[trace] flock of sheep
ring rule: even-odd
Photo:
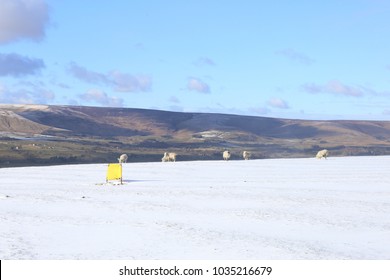
[[[165,152],[163,157],[161,158],[162,162],[175,162],[176,160],[177,154],[172,152]],[[324,149],[325,150],[320,150],[316,155],[317,160],[318,159],[327,158],[329,154],[328,150]],[[229,160],[231,156],[231,152],[227,150],[222,153],[223,160],[227,161]],[[128,159],[128,158],[127,154],[122,154],[118,159],[119,163],[126,163]],[[249,160],[251,154],[247,151],[243,151],[242,156],[244,160]]]

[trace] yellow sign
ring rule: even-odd
[[[106,179],[107,183],[110,180],[120,180],[122,184],[122,165],[117,163],[115,164],[108,164],[108,167]]]

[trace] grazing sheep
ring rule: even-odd
[[[128,159],[128,158],[127,154],[122,154],[118,159],[119,163],[126,163]]]
[[[166,152],[165,151],[164,155],[161,160],[163,161],[161,162],[168,162],[169,160],[168,153]]]
[[[223,160],[228,161],[230,159],[231,155],[231,153],[230,152],[226,150],[226,151],[223,152]]]
[[[177,154],[175,153],[169,152],[165,152],[163,158],[162,157],[162,162],[168,162],[172,161],[175,162],[176,160],[176,158]]]
[[[322,149],[324,150],[320,150],[317,154],[316,157],[317,159],[321,159],[323,158],[327,159],[327,158],[329,154],[328,150],[326,149]]]
[[[249,160],[250,156],[250,153],[247,151],[243,151],[243,157],[245,160]]]

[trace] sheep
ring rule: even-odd
[[[329,155],[329,151],[326,149],[325,149],[318,151],[318,152],[316,156],[317,159],[321,159],[323,158],[327,159],[328,155]]]
[[[165,152],[163,158],[162,157],[162,162],[168,162],[172,161],[175,162],[176,160],[176,158],[177,154],[175,153],[169,152]]]
[[[122,154],[118,159],[119,163],[127,163],[128,158],[127,154]]]
[[[169,157],[167,152],[165,152],[164,155],[161,160],[163,161],[161,162],[168,162],[169,161]]]
[[[230,159],[231,155],[231,153],[230,152],[226,150],[226,151],[223,152],[223,160],[228,161]]]
[[[247,151],[243,151],[243,157],[245,160],[249,160],[250,156],[250,153]]]

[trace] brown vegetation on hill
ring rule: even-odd
[[[0,166],[71,163],[106,162],[115,161],[118,154],[127,153],[130,161],[159,161],[165,151],[175,151],[178,155],[178,160],[221,159],[221,152],[226,149],[232,150],[232,159],[239,159],[243,150],[250,151],[253,158],[298,157],[313,157],[318,149],[328,148],[331,156],[350,155],[375,155],[390,154],[390,122],[378,121],[320,121],[296,120],[207,113],[184,113],[153,110],[122,108],[110,108],[75,106],[9,105],[0,105]]]

